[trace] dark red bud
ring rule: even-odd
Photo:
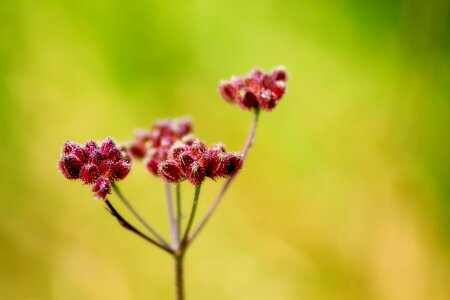
[[[68,179],[75,179],[79,178],[80,171],[83,165],[83,162],[78,159],[78,157],[73,154],[69,154],[67,155],[63,155],[59,163],[59,168],[64,177]]]
[[[192,123],[190,118],[186,117],[185,118],[181,118],[177,120],[175,120],[175,123],[176,125],[174,129],[176,135],[180,138],[184,136],[192,131]]]
[[[284,68],[285,67],[278,67],[273,71],[271,75],[273,79],[273,80],[278,81],[287,81],[287,74]]]
[[[80,175],[81,180],[86,184],[91,184],[95,182],[98,178],[100,174],[100,172],[98,166],[94,164],[90,163],[86,164],[81,168]]]
[[[248,90],[245,89],[241,90],[241,95],[239,103],[240,106],[245,109],[257,108],[259,104],[258,105],[258,100],[255,94]]]
[[[180,163],[181,168],[185,174],[189,174],[192,165],[195,160],[193,156],[189,153],[188,152],[184,152],[182,153],[181,153],[178,159],[178,160]]]
[[[95,194],[97,198],[105,199],[107,195],[111,193],[111,186],[110,181],[104,178],[100,177],[96,182],[92,190]]]
[[[107,138],[103,143],[101,147],[101,153],[103,158],[108,160],[117,161],[121,159],[122,155],[120,151],[117,147],[115,143],[111,138]]]
[[[157,176],[158,174],[158,165],[159,165],[161,161],[159,159],[153,158],[148,157],[144,162],[148,170],[149,171],[153,174]]]
[[[234,153],[228,154],[225,159],[224,168],[224,175],[227,176],[233,176],[242,168],[243,160],[242,155]]]
[[[210,163],[208,167],[206,175],[211,178],[221,177],[224,176],[225,171],[224,170],[225,161],[227,156],[226,153],[212,150],[211,152],[210,150]]]
[[[88,158],[88,162],[91,163],[95,164],[100,165],[103,159],[100,149],[94,149],[90,154]]]
[[[114,162],[113,162],[109,160],[104,160],[106,161],[102,161],[99,168],[101,176],[106,179],[110,180],[113,179],[114,175]]]
[[[128,162],[124,161],[121,161],[114,163],[113,170],[113,178],[116,180],[121,180],[125,178],[129,173],[131,169],[131,165]]]
[[[180,154],[189,150],[188,146],[185,144],[181,142],[175,142],[170,149],[168,153],[168,158],[171,159],[177,160],[179,158]]]
[[[85,148],[84,148],[88,156],[90,156],[90,155],[94,150],[98,150],[100,149],[96,142],[92,141],[90,141],[86,143]]]
[[[198,186],[204,181],[205,177],[205,170],[198,162],[194,162],[191,167],[191,171],[188,174],[188,179],[193,185]]]
[[[173,160],[166,160],[168,161],[161,162],[158,167],[158,173],[162,178],[168,182],[173,183],[179,182],[184,179],[184,175],[182,170],[177,162]]]
[[[145,156],[146,152],[146,150],[145,143],[141,141],[133,141],[127,147],[129,152],[132,156],[136,158],[141,159]]]
[[[231,102],[235,102],[237,97],[237,88],[230,82],[225,81],[221,81],[219,88],[219,90],[222,96],[226,101]]]
[[[201,155],[207,151],[206,145],[201,141],[197,139],[197,140],[194,141],[191,146],[191,153],[195,156],[193,157],[197,157]]]
[[[183,137],[181,140],[183,143],[190,146],[196,139],[194,135],[193,134],[189,134],[184,136]]]

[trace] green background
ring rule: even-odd
[[[232,150],[241,149],[253,116],[223,101],[216,90],[219,80],[246,73],[256,66],[268,70],[284,64],[289,72],[288,93],[272,113],[263,113],[255,145],[244,168],[211,222],[190,250],[186,262],[188,299],[302,299],[450,299],[450,257],[450,121],[450,45],[449,2],[444,0],[304,1],[271,0],[253,1],[184,1],[0,0],[0,299],[173,299],[172,264],[170,257],[120,228],[91,194],[89,187],[63,179],[56,166],[64,140],[82,143],[111,136],[121,143],[131,139],[134,128],[147,128],[158,118],[190,115],[194,120],[196,134],[209,144],[222,141]],[[142,165],[137,162],[128,178],[119,185],[127,196],[165,235],[169,233],[162,182],[146,173]],[[221,184],[208,180],[202,193],[199,213],[204,212]],[[183,207],[190,205],[194,189],[185,183]]]

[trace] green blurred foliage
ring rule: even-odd
[[[450,138],[450,51],[450,3],[445,0],[415,1],[290,1],[286,0],[236,1],[168,1],[0,0],[0,241],[0,299],[172,299],[172,265],[171,258],[121,229],[82,183],[65,181],[55,168],[63,141],[69,139],[80,143],[112,136],[119,141],[130,140],[134,128],[147,127],[157,118],[191,115],[196,123],[196,133],[210,143],[221,141],[234,151],[242,147],[252,116],[222,101],[217,92],[218,81],[260,66],[266,70],[283,63],[289,72],[288,94],[275,111],[262,114],[256,144],[242,172],[215,216],[187,256],[187,299],[450,299],[450,257]],[[147,174],[137,163],[130,177],[120,185],[127,195],[167,236],[168,228],[161,182]],[[202,195],[199,212],[204,212],[221,184],[208,181]],[[189,207],[193,191],[188,185],[183,186],[183,207]]]

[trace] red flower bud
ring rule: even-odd
[[[243,109],[261,108],[261,109],[269,111],[273,109],[285,93],[287,77],[286,71],[282,68],[277,68],[269,74],[263,72],[259,70],[254,70],[248,75],[242,78],[232,78],[231,82],[221,82],[219,89],[224,99],[229,102],[236,103]]]
[[[114,163],[113,170],[113,178],[116,180],[121,180],[125,178],[129,173],[131,169],[131,165],[128,162],[124,161],[121,161]]]
[[[98,166],[94,164],[90,163],[86,164],[81,168],[80,175],[81,180],[86,184],[91,184],[95,182],[98,178],[100,174],[100,172]]]
[[[235,100],[237,96],[237,90],[235,86],[231,83],[227,81],[221,81],[219,86],[219,90],[223,98],[227,101],[233,103]]]
[[[110,180],[112,180],[114,175],[114,162],[113,162],[109,160],[105,160],[103,161],[102,161],[99,167],[100,173],[103,178]]]
[[[175,142],[170,149],[168,153],[168,158],[171,159],[177,160],[179,158],[180,154],[189,150],[188,146],[185,144],[181,142]]]
[[[115,143],[111,138],[107,138],[103,143],[101,147],[101,153],[103,158],[109,160],[113,161],[117,161],[121,159],[122,157],[121,151],[118,149]]]
[[[277,68],[273,70],[271,75],[273,79],[273,80],[278,81],[287,81],[287,74],[284,68],[285,67],[277,67]]]
[[[207,151],[206,145],[201,141],[197,139],[190,146],[192,155],[195,157],[201,156],[201,155]]]
[[[104,178],[100,177],[96,182],[92,190],[95,194],[97,198],[105,199],[107,195],[111,193],[111,185],[110,181]]]
[[[59,168],[64,177],[68,179],[78,179],[80,175],[80,171],[83,165],[83,161],[82,161],[74,154],[67,154],[62,156],[61,160],[59,162]]]
[[[145,143],[141,141],[134,141],[130,143],[127,148],[129,153],[134,157],[137,158],[142,159],[145,155],[147,151],[145,145]]]
[[[178,159],[179,163],[180,161],[180,166],[183,171],[185,174],[189,174],[191,167],[195,160],[193,156],[189,153],[188,152],[185,152],[181,153]]]
[[[210,161],[207,170],[206,175],[211,178],[221,177],[224,176],[224,171],[225,161],[227,156],[224,148],[216,148],[212,147],[208,152],[209,152]]]
[[[90,141],[86,143],[85,148],[84,148],[87,155],[90,156],[92,152],[96,150],[100,150],[100,149],[96,142],[92,141]]]
[[[158,172],[161,177],[168,182],[173,183],[179,182],[184,179],[184,174],[181,168],[177,162],[173,160],[166,160],[168,161],[161,162],[158,167]]]
[[[205,170],[198,162],[194,162],[191,167],[191,169],[187,176],[189,181],[194,185],[197,186],[201,185],[205,178]]]
[[[228,176],[234,176],[242,167],[243,163],[243,159],[242,155],[234,153],[231,153],[226,156],[224,164],[224,171],[223,175]]]

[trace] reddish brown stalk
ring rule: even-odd
[[[155,246],[163,250],[171,255],[174,255],[174,251],[170,248],[159,243],[155,240],[140,231],[123,218],[120,214],[109,201],[110,200],[106,199],[104,201],[107,207],[107,210],[115,217],[121,226],[130,231],[134,233]]]

